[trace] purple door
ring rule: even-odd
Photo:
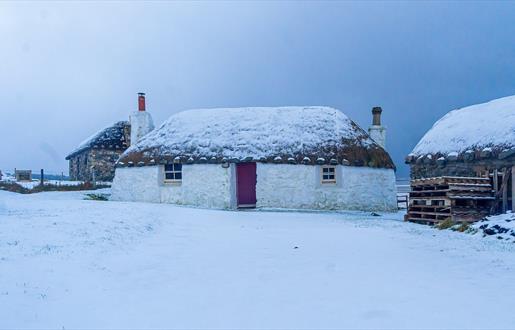
[[[237,163],[236,166],[237,195],[238,207],[255,207],[256,203],[256,163]]]

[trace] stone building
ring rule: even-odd
[[[450,112],[434,124],[406,158],[406,163],[410,166],[412,179],[416,179],[446,176],[473,177],[489,177],[498,201],[500,211],[515,210],[515,185],[514,181],[515,169],[515,96],[510,96],[485,103],[454,110]]]
[[[130,145],[132,141],[136,141],[149,132],[154,128],[151,116],[146,111],[146,106],[145,93],[138,93],[138,110],[131,113],[129,117],[129,121],[120,121],[110,126],[103,129],[81,143],[78,148],[69,154],[66,158],[69,162],[69,174],[71,180],[84,181],[101,181],[105,182],[113,180],[115,171],[115,164],[120,156]],[[130,128],[135,126],[135,130]]]
[[[130,144],[130,124],[126,121],[120,121],[111,126],[105,128],[100,131],[80,144],[79,147],[69,154],[66,158],[69,162],[69,175],[71,180],[92,182],[93,181],[112,181],[114,174],[114,170],[115,164],[119,157],[127,148]]]
[[[341,111],[327,107],[271,107],[267,108],[234,108],[189,110],[172,115],[164,124],[137,140],[123,153],[118,162],[112,188],[111,200],[169,203],[211,208],[230,209],[255,207],[261,208],[310,209],[339,210],[343,209],[392,211],[397,209],[395,179],[395,167],[388,153],[362,129]],[[141,120],[143,132],[148,130],[147,120]],[[375,126],[380,126],[380,120],[376,117]]]

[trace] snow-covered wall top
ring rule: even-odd
[[[479,150],[487,148],[494,150],[501,151],[504,149],[510,149],[515,147],[515,96],[508,96],[485,103],[454,110],[450,112],[434,124],[432,128],[428,131],[412,151],[412,155],[419,156],[438,153],[446,155],[453,153],[460,153],[470,150]]]
[[[95,147],[99,147],[113,149],[126,149],[129,143],[125,134],[128,129],[129,123],[126,121],[119,121],[114,124],[104,128],[88,138],[79,144],[80,145],[65,158],[68,160],[73,156],[87,149]]]
[[[372,140],[367,133],[340,111],[329,107],[256,107],[254,108],[237,108],[203,109],[184,111],[173,115],[157,129],[144,136],[138,143],[132,146],[121,156],[120,163],[148,163],[179,158],[184,162],[223,162],[250,159],[257,161],[294,162],[312,163],[317,161],[349,162],[355,165],[364,165],[378,167],[394,167],[387,153]]]

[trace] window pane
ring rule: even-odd
[[[335,168],[333,167],[329,168],[328,167],[328,172],[333,173],[335,172]]]
[[[175,175],[175,179],[178,180],[182,180],[182,173],[180,172],[176,172]]]
[[[174,171],[181,171],[182,169],[182,164],[173,164],[174,168]]]
[[[173,180],[174,178],[174,177],[173,173],[165,173],[165,179],[168,180]]]
[[[165,167],[165,171],[173,171],[173,164],[166,164]]]
[[[323,168],[323,172],[326,173],[329,171],[329,168]]]
[[[323,175],[323,180],[328,180],[329,178],[329,176],[327,175]]]

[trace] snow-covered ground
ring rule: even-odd
[[[5,172],[0,169],[1,174],[2,172],[2,177],[0,181],[4,181],[8,182],[15,181],[15,180],[14,176],[10,173]]]
[[[78,181],[58,180],[45,180],[44,183],[45,185],[50,184],[54,185],[71,186],[75,186],[79,185],[83,183],[82,181]],[[15,182],[23,187],[28,189],[32,189],[40,184],[40,180],[34,180],[30,181],[13,181]]]
[[[472,227],[474,231],[477,230],[476,234],[481,235],[485,237],[489,236],[496,239],[510,241],[515,243],[515,213],[508,213],[504,214],[498,215],[488,217],[482,221],[475,223]]]
[[[25,188],[29,189],[33,189],[40,184],[40,180],[36,179],[29,181],[16,181],[15,177],[9,176],[5,176],[0,182],[15,183]],[[46,185],[71,186],[77,186],[85,183],[82,181],[60,180],[46,180],[45,178],[44,183]],[[100,181],[95,184],[102,185],[111,185],[111,182],[100,182]]]
[[[439,231],[427,226],[401,222],[402,214],[386,214],[376,218],[363,213],[312,213],[248,211],[220,211],[186,208],[172,205],[91,201],[83,200],[84,192],[62,192],[21,195],[0,191],[0,328],[151,328],[486,328],[513,328],[515,321],[513,310],[515,298],[515,243],[449,231]]]

